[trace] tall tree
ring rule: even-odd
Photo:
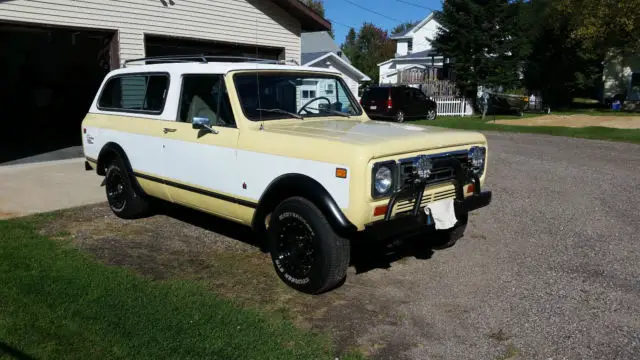
[[[395,44],[389,37],[388,32],[370,23],[364,23],[356,35],[354,28],[350,30],[342,47],[343,51],[350,59],[353,65],[368,76],[375,82],[379,76],[379,68],[377,64],[393,57],[395,53]]]
[[[391,32],[391,35],[396,35],[404,32],[414,27],[419,22],[415,21],[410,21],[398,25],[393,28]]]
[[[342,52],[348,57],[350,58],[354,58],[357,50],[356,49],[356,44],[357,36],[356,32],[354,28],[350,28],[349,32],[347,34],[344,42],[341,47]]]
[[[595,95],[602,81],[602,61],[604,54],[604,50],[586,49],[584,41],[573,35],[575,31],[572,16],[567,12],[558,11],[556,0],[537,0],[529,3],[522,4],[521,21],[524,26],[529,29],[527,36],[531,41],[532,51],[525,63],[525,85],[529,90],[540,91],[544,102],[554,107],[570,105],[574,96],[580,96],[591,97]]]
[[[582,42],[591,50],[597,50],[605,48],[611,48],[626,52],[640,52],[640,0],[559,0],[554,3],[554,8],[561,13],[565,14],[570,19],[571,35],[575,39]]]
[[[506,89],[520,87],[522,64],[529,50],[529,44],[518,21],[521,1],[499,0],[445,0],[442,11],[436,12],[435,16],[441,27],[434,42],[434,47],[447,58],[453,59],[453,69],[456,75],[456,82],[462,93],[475,100],[478,86],[501,87]]]
[[[325,16],[325,12],[324,1],[322,0],[300,0],[300,1],[324,18]],[[332,29],[329,33],[331,37],[335,39],[335,35]]]

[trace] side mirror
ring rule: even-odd
[[[199,130],[199,134],[198,137],[205,136],[203,135],[207,133],[216,134],[220,133],[218,131],[210,127],[210,123],[208,118],[206,117],[193,117],[192,120],[192,128],[196,130]]]
[[[193,117],[192,120],[192,128],[198,130],[206,129],[209,125],[210,123],[208,118],[206,117]]]

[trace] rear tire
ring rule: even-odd
[[[269,246],[274,267],[281,280],[289,286],[299,291],[310,294],[317,294],[332,289],[346,278],[346,273],[350,259],[350,244],[348,240],[337,235],[320,210],[312,202],[300,197],[293,197],[282,202],[274,211],[271,216],[268,231]]]
[[[119,217],[125,219],[134,219],[142,217],[148,214],[149,208],[149,204],[135,188],[132,181],[131,176],[126,169],[122,160],[118,156],[107,166],[105,178],[105,184],[107,199],[110,207],[114,214]]]
[[[436,119],[437,117],[437,113],[435,109],[431,110],[429,110],[427,114],[427,120],[432,121]]]
[[[403,123],[405,120],[405,115],[403,111],[401,110],[399,110],[396,115],[395,117],[395,121],[399,123]]]

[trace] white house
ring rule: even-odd
[[[432,43],[437,34],[438,30],[440,26],[434,18],[434,13],[432,13],[413,27],[402,33],[392,36],[391,39],[396,40],[397,47],[395,57],[378,64],[380,73],[379,84],[394,84],[399,82],[399,71],[410,69],[418,69],[424,71],[431,71],[434,78],[443,79],[450,77],[445,70],[445,63],[444,58],[433,49]]]
[[[301,61],[301,34],[308,31],[329,31],[332,25],[298,0],[19,0],[0,0],[0,51],[3,61],[0,72],[0,116],[5,127],[0,136],[0,162],[80,144],[79,126],[105,74],[111,69],[120,67],[125,60],[153,56],[198,54],[252,57]]]
[[[311,32],[303,33],[301,37],[302,49],[302,65],[306,66],[327,68],[339,71],[348,87],[355,96],[358,96],[358,92],[360,85],[364,82],[371,81],[370,77],[363,73],[351,64],[350,60],[342,53],[339,47],[330,36],[328,32],[324,31],[320,32]],[[322,93],[319,88],[317,94]],[[311,92],[306,94],[310,96]]]

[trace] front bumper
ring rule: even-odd
[[[365,225],[365,231],[384,237],[395,235],[409,235],[413,233],[436,231],[434,224],[428,224],[427,216],[423,209],[422,202],[426,184],[418,184],[412,188],[393,194],[389,201],[384,219]],[[448,166],[454,170],[455,184],[455,197],[454,204],[455,212],[458,222],[454,228],[458,228],[466,225],[469,212],[476,210],[489,205],[492,199],[492,191],[482,191],[478,175],[466,173],[460,163],[453,159],[446,159],[436,166]],[[399,215],[392,216],[396,203],[404,200],[408,200],[414,203],[412,210]],[[464,197],[464,186],[471,182],[474,186],[474,194]]]

